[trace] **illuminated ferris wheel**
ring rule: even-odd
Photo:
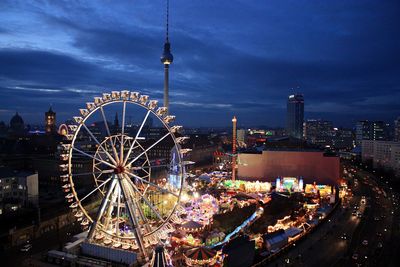
[[[158,102],[136,92],[122,91],[114,91],[94,98],[94,102],[87,103],[85,109],[80,109],[81,116],[74,117],[74,123],[68,126],[69,132],[66,136],[66,141],[60,147],[60,155],[63,162],[60,166],[63,185],[67,200],[76,218],[88,232],[88,241],[95,244],[119,249],[139,251],[146,257],[148,248],[166,239],[173,230],[172,222],[179,219],[177,209],[184,181],[185,165],[192,163],[181,159],[189,150],[180,146],[188,137],[175,136],[181,131],[181,126],[170,126],[176,117],[167,114],[167,107],[156,107]],[[108,121],[107,116],[115,113],[114,124]],[[131,122],[132,116],[139,118],[137,125]],[[119,122],[118,111],[121,116],[121,125]],[[155,120],[159,127],[153,126]]]

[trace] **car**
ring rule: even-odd
[[[347,233],[343,233],[340,237],[340,239],[347,240],[348,238]]]
[[[27,244],[23,246],[20,250],[22,252],[27,252],[31,250],[32,246],[31,244]]]
[[[376,234],[379,238],[380,236],[381,238],[382,234],[381,232],[377,232]]]
[[[357,212],[352,212],[353,217],[354,216],[357,216]]]
[[[358,260],[358,254],[356,253],[355,252],[352,256],[353,261],[354,260]]]
[[[383,246],[383,245],[380,241],[377,246],[378,248],[382,248]]]
[[[356,215],[360,218],[362,217],[362,213],[360,212]]]
[[[367,246],[368,246],[368,240],[363,240],[362,243],[362,245]]]

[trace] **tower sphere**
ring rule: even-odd
[[[161,57],[161,62],[164,64],[171,64],[173,61],[173,56],[170,50],[170,44],[171,43],[167,42],[164,44],[164,48],[163,53]]]

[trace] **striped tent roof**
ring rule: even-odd
[[[211,249],[204,247],[199,247],[191,249],[187,251],[186,250],[185,256],[193,260],[200,261],[204,261],[209,260],[215,257],[217,253],[217,252]]]

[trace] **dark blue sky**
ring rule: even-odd
[[[281,126],[285,124],[286,96],[296,91],[305,93],[305,118],[321,118],[333,120],[336,125],[350,126],[358,119],[382,119],[392,122],[400,113],[400,1],[372,1],[304,1],[300,0],[286,1],[204,1],[170,0],[170,39],[175,60],[171,68],[170,100],[172,113],[176,115],[180,123],[187,126],[209,126],[228,125],[232,116],[236,113],[240,125],[260,125]],[[43,113],[52,104],[60,121],[71,117],[94,96],[112,89],[134,89],[148,94],[153,98],[162,100],[163,70],[160,60],[164,38],[165,1],[150,1],[9,1],[1,0],[0,5],[0,120],[8,121],[16,109],[28,123],[39,123],[43,122]]]

